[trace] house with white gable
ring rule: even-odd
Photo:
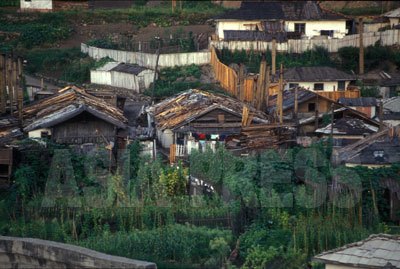
[[[20,7],[21,11],[26,12],[35,11],[44,12],[48,12],[53,10],[53,1],[51,0],[20,0]]]
[[[304,38],[309,39],[318,37],[327,38],[343,38],[348,32],[346,25],[347,17],[324,10],[314,1],[269,1],[267,2],[242,2],[241,7],[235,10],[231,10],[214,18],[216,25],[216,34],[219,40],[260,40],[269,41],[274,37],[278,39],[289,39]]]

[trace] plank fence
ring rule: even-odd
[[[87,44],[81,43],[81,52],[85,53],[94,59],[99,59],[108,57],[116,61],[121,62],[133,64],[137,64],[147,68],[154,69],[156,64],[157,58],[157,54],[138,52],[116,50],[99,48],[86,45]],[[165,67],[184,66],[193,64],[198,65],[202,65],[209,64],[210,60],[210,51],[201,51],[199,52],[180,53],[162,54],[159,55],[158,65],[160,68]]]
[[[310,39],[288,40],[287,42],[277,43],[277,51],[292,53],[301,53],[319,46],[325,48],[332,53],[338,52],[339,49],[345,47],[359,47],[359,34],[355,34],[353,35],[348,35],[341,39]],[[228,49],[232,51],[237,50],[250,50],[261,51],[272,50],[272,42],[258,41],[224,41],[212,40],[210,43],[210,47],[214,47],[217,49]],[[400,44],[400,29],[393,29],[380,32],[369,32],[363,33],[363,40],[364,48],[378,43],[383,46],[392,46]]]
[[[211,46],[211,59],[210,63],[214,71],[216,80],[218,80],[225,91],[242,101],[257,107],[259,103],[263,101],[263,99],[259,91],[261,90],[257,82],[259,75],[250,75],[244,78],[241,86],[238,76],[235,70],[224,64],[219,60],[215,48]],[[336,101],[341,97],[352,98],[356,98],[360,97],[360,92],[357,88],[352,90],[340,91],[322,91],[317,93],[320,95]],[[278,83],[270,83],[267,95],[275,95],[279,92],[279,87]]]

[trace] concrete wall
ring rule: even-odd
[[[98,252],[89,249],[71,245],[38,239],[26,238],[8,237],[0,236],[0,268],[76,268],[140,268],[157,269],[156,264],[142,261],[113,256]]]
[[[125,51],[106,49],[99,48],[88,46],[82,43],[81,46],[81,51],[88,54],[91,57],[95,59],[99,59],[107,57],[114,59],[115,61],[128,63],[135,64],[148,68],[153,69],[155,68],[157,55],[155,54],[136,52]],[[210,51],[200,52],[178,53],[166,54],[160,54],[159,61],[158,63],[159,67],[169,67],[190,65],[193,64],[198,65],[202,65],[209,64],[210,60]]]
[[[340,39],[309,39],[289,40],[286,42],[277,44],[277,50],[282,52],[297,53],[302,53],[317,46],[321,46],[325,48],[330,52],[337,52],[340,48],[348,46],[355,47],[359,47],[359,34],[355,34],[353,35],[348,35]],[[372,32],[364,33],[363,36],[364,48],[375,44],[378,40],[382,46],[387,46],[398,45],[400,42],[400,30],[396,29],[380,32]],[[209,45],[219,49],[225,48],[231,50],[241,50],[243,49],[248,50],[252,48],[257,51],[264,51],[272,48],[272,42],[256,41],[211,41]]]
[[[290,85],[288,84],[292,83],[296,83],[300,86],[310,90],[314,91],[314,84],[317,83],[323,83],[324,85],[324,91],[337,91],[338,89],[338,82],[336,81],[327,81],[325,82],[288,82],[285,87],[286,90],[288,90]],[[346,90],[348,86],[350,82],[350,81],[346,81],[345,84],[345,88]]]
[[[34,0],[28,1],[24,0],[20,0],[20,6],[21,10],[26,11],[33,10],[43,10],[43,11],[47,10],[51,10],[53,9],[53,5],[52,0]]]
[[[48,128],[41,128],[43,129],[39,129],[31,131],[28,134],[29,138],[41,138],[41,133],[44,132],[48,132],[49,136],[50,135],[52,134],[52,130]]]

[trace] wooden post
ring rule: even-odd
[[[157,75],[157,70],[159,61],[160,51],[160,39],[158,39],[158,45],[157,52],[156,63],[154,71],[153,81],[152,90],[152,94],[151,99],[153,105],[154,103],[154,98],[155,86]]]
[[[266,66],[266,62],[265,55],[263,55],[262,58],[260,65],[259,75],[257,83],[257,93],[255,97],[256,99],[257,109],[260,110],[264,99],[263,93],[265,93],[264,86],[265,88],[265,84]]]
[[[13,64],[12,63],[12,59],[11,55],[8,55],[7,60],[7,81],[8,93],[10,106],[10,110],[11,116],[13,113],[13,75],[12,68]]]
[[[177,0],[172,0],[172,12],[174,12],[177,4],[176,1]]]
[[[361,16],[359,19],[359,73],[360,75],[364,74],[364,54],[363,37],[363,20]]]
[[[272,76],[274,77],[276,74],[276,40],[274,37],[272,40],[272,56],[271,54],[272,61],[271,66],[272,64]]]
[[[318,129],[319,108],[319,97],[318,99],[319,95],[317,94],[316,93],[316,97],[315,112],[315,130]]]
[[[12,58],[12,80],[13,86],[12,84],[13,97],[16,102],[17,104],[18,102],[18,92],[19,86],[18,69],[18,64],[16,59],[14,58]],[[12,116],[12,113],[11,114]]]
[[[238,80],[237,90],[235,94],[236,98],[237,98],[242,101],[244,100],[244,64],[240,63],[239,65],[239,69]]]
[[[19,122],[22,127],[22,119],[23,99],[23,90],[24,92],[23,85],[23,68],[22,61],[21,57],[18,57],[17,60],[18,79],[18,112]]]
[[[295,89],[294,102],[294,118],[297,125],[298,113],[298,88],[296,85]]]
[[[334,122],[334,103],[332,103],[331,106],[331,123],[330,136],[333,143],[333,134],[334,126],[333,128]]]
[[[383,103],[381,100],[379,103],[379,129],[381,132],[384,128],[383,117]]]
[[[265,107],[263,107],[263,109],[264,111],[264,108],[268,108],[269,103],[269,99],[270,91],[269,93],[270,83],[270,67],[267,63],[266,70],[266,72],[265,95],[264,101]]]
[[[279,118],[279,123],[283,123],[283,64],[281,64],[280,69],[280,74],[279,84],[278,97],[277,102],[278,100],[277,106]]]
[[[3,115],[6,111],[6,57],[4,54],[0,54],[0,111]]]

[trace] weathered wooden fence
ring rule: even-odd
[[[361,96],[360,91],[361,90],[355,89],[351,89],[353,90],[339,91],[319,91],[318,94],[320,95],[328,98],[335,101],[342,97],[349,98],[358,98]]]
[[[99,48],[86,45],[87,44],[81,43],[81,51],[88,54],[91,58],[98,59],[108,57],[116,61],[122,62],[126,63],[137,64],[141,66],[149,68],[154,69],[156,64],[157,59],[157,55],[148,53],[136,52],[124,51],[108,49]],[[200,65],[210,64],[210,51],[202,51],[200,52],[180,53],[164,54],[160,54],[158,64],[159,67],[169,67],[191,65],[191,64]]]
[[[215,77],[220,83],[223,88],[229,93],[236,96],[237,92],[238,82],[236,71],[222,63],[218,58],[217,54],[214,47],[212,47],[211,50],[211,58],[210,63],[213,68],[215,76]]]
[[[311,39],[289,40],[286,42],[277,44],[277,50],[282,52],[295,53],[302,53],[315,47],[320,46],[325,48],[330,52],[338,52],[339,49],[345,47],[359,47],[359,34],[355,34],[353,35],[348,35],[341,39]],[[214,40],[210,42],[210,47],[214,47],[218,49],[222,49],[225,48],[231,50],[248,50],[252,49],[256,51],[272,50],[272,42],[258,41],[220,41]],[[400,30],[396,29],[379,32],[367,32],[363,34],[363,41],[364,47],[376,44],[378,41],[380,45],[385,46],[400,45]]]

